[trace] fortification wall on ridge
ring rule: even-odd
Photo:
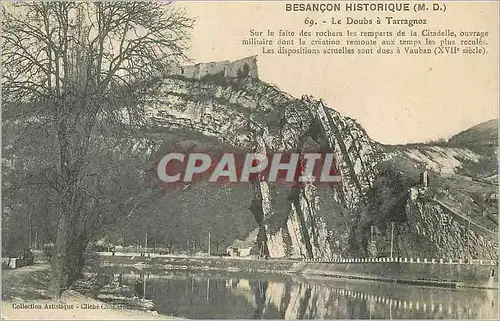
[[[251,56],[231,62],[227,60],[225,61],[203,63],[199,63],[194,65],[181,66],[174,68],[173,73],[187,78],[196,79],[201,79],[206,76],[211,75],[223,74],[227,78],[234,78],[238,77],[238,72],[239,70],[243,71],[245,67],[245,63],[248,67],[248,76],[254,78],[258,78],[257,56]]]

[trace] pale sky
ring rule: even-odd
[[[324,56],[296,56],[292,57],[263,55],[261,46],[245,47],[241,45],[241,39],[249,37],[249,29],[291,29],[297,31],[308,28],[303,23],[305,16],[320,19],[334,15],[345,18],[349,13],[322,14],[318,13],[284,12],[284,2],[255,1],[230,3],[224,2],[178,1],[175,5],[185,7],[189,15],[198,18],[192,37],[192,48],[188,55],[196,62],[235,60],[246,56],[257,55],[260,78],[299,98],[305,94],[321,98],[332,108],[357,120],[374,140],[388,144],[419,142],[441,138],[447,138],[478,123],[498,117],[498,2],[467,3],[463,2],[447,2],[447,13],[427,13],[418,18],[427,18],[429,22],[426,27],[413,27],[418,32],[419,28],[482,31],[489,31],[490,53],[485,56],[381,56],[340,55]],[[383,24],[380,30],[398,30]],[[362,13],[358,16],[376,17],[371,13]],[[345,30],[347,25],[339,29],[331,25],[330,30]],[[371,27],[362,26],[360,31]]]

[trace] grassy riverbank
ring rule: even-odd
[[[2,271],[2,320],[51,319],[60,319],[64,320],[73,319],[87,319],[108,320],[131,319],[151,320],[166,319],[175,319],[177,318],[157,314],[155,311],[143,311],[133,310],[125,308],[121,305],[106,303],[81,294],[75,291],[65,291],[59,301],[52,300],[47,291],[50,279],[50,270],[48,264],[36,264],[34,265],[12,270],[6,270]]]

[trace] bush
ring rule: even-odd
[[[210,74],[206,75],[201,78],[202,81],[212,82],[217,84],[219,85],[223,85],[223,86],[228,84],[228,80],[225,76],[223,71],[220,72],[216,74]]]
[[[237,73],[237,77],[240,81],[241,80],[248,77],[250,72],[250,69],[248,64],[246,62],[243,67],[243,69],[238,69]]]
[[[426,145],[433,145],[437,146],[446,147],[449,145],[447,140],[443,138],[440,138],[436,140],[430,140],[426,141]]]
[[[47,258],[50,261],[52,257],[54,250],[54,246],[51,244],[47,244],[43,246],[42,250],[44,254]]]

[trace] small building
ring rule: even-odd
[[[252,248],[253,247],[246,247],[240,248],[232,246],[229,246],[226,250],[227,255],[233,257],[245,257],[250,255]]]
[[[237,239],[229,246],[226,250],[227,255],[235,257],[235,256],[242,257],[246,257],[251,255],[253,250],[256,246],[256,241],[259,229],[255,229],[254,231],[250,232],[247,238],[243,240]]]
[[[252,247],[246,247],[248,248],[243,248],[239,249],[239,252],[240,256],[245,257],[245,256],[249,256],[251,252]]]
[[[240,253],[238,248],[231,246],[229,246],[226,250],[226,252],[229,256],[236,257],[240,256]]]

